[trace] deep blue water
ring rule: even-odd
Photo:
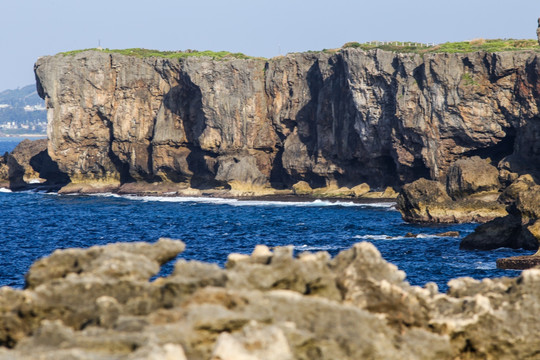
[[[299,203],[183,198],[149,198],[106,196],[76,196],[25,192],[11,193],[4,190],[0,195],[0,216],[2,223],[0,234],[0,285],[19,287],[24,286],[24,275],[33,262],[59,248],[86,247],[114,242],[147,241],[152,243],[160,237],[178,238],[186,242],[187,248],[179,257],[223,264],[230,252],[250,253],[258,243],[270,246],[295,245],[295,251],[328,251],[332,256],[360,241],[371,241],[379,250],[385,259],[393,263],[406,272],[408,281],[414,285],[422,285],[430,281],[436,282],[442,291],[446,290],[446,284],[451,278],[469,276],[480,279],[485,277],[516,276],[520,272],[495,269],[496,258],[528,253],[520,250],[502,249],[494,251],[462,251],[458,250],[460,238],[439,237],[434,234],[457,229],[464,236],[474,230],[475,224],[443,226],[422,226],[405,223],[390,204],[365,205],[342,202],[337,204],[321,201]],[[423,235],[417,238],[404,238],[407,232]],[[1,147],[7,143],[0,139],[0,152],[13,149]],[[170,271],[171,264],[163,272]]]

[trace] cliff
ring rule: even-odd
[[[499,168],[514,172],[530,172],[530,164],[537,164],[540,151],[537,139],[540,128],[539,114],[540,68],[538,53],[531,51],[454,54],[401,54],[378,50],[343,49],[335,53],[315,53],[293,54],[268,60],[254,59],[213,60],[209,58],[172,59],[153,57],[145,58],[95,51],[39,58],[35,66],[39,94],[47,101],[48,117],[49,155],[74,183],[100,183],[116,185],[136,181],[187,184],[192,187],[225,186],[235,183],[253,186],[289,187],[302,179],[314,187],[333,184],[350,186],[366,182],[373,187],[402,184],[419,178],[442,179],[450,165],[459,157],[478,155],[491,158],[495,163],[504,158]]]

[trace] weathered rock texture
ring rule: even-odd
[[[40,58],[35,65],[39,93],[47,101],[49,153],[74,183],[101,183],[110,187],[131,181],[187,184],[194,187],[226,185],[231,182],[261,186],[289,186],[305,180],[313,187],[335,184],[339,187],[367,183],[372,187],[401,184],[420,178],[444,179],[449,165],[459,157],[488,154],[494,162],[507,155],[505,163],[508,172],[523,172],[538,164],[540,150],[537,139],[540,128],[539,110],[540,66],[538,53],[522,52],[451,54],[399,54],[377,50],[342,49],[336,53],[294,54],[268,60],[238,60],[216,61],[206,58],[175,60],[160,58],[139,58],[94,51]]]
[[[27,275],[27,289],[19,290],[3,287],[0,293],[0,359],[128,359],[212,359],[217,360],[268,359],[533,359],[540,351],[540,344],[536,336],[540,329],[536,311],[540,297],[540,270],[527,270],[517,279],[499,279],[478,281],[467,278],[451,280],[447,294],[441,294],[433,283],[424,288],[409,286],[404,273],[382,259],[376,248],[371,243],[360,243],[332,258],[325,252],[300,254],[298,258],[293,258],[292,247],[282,247],[271,250],[264,246],[257,246],[251,256],[231,253],[225,269],[199,262],[179,260],[170,276],[149,282],[149,278],[159,271],[159,267],[184,249],[183,242],[160,238],[155,244],[136,243],[111,245],[86,249],[59,250],[34,264]]]

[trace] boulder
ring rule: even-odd
[[[410,184],[404,185],[397,199],[397,208],[401,213],[404,220],[409,222],[430,223],[442,223],[479,222],[486,222],[496,218],[507,215],[505,206],[495,201],[489,202],[473,199],[465,199],[457,201],[453,201],[447,193],[444,185],[439,182],[422,178]]]
[[[488,250],[501,247],[518,248],[533,250],[539,249],[540,241],[540,186],[534,184],[529,176],[522,176],[502,193],[501,196],[507,202],[514,200],[514,203],[510,202],[509,209],[510,214],[500,219],[496,219],[485,224],[478,226],[473,233],[465,237],[460,244],[460,248],[465,249],[475,249]]]
[[[540,185],[534,185],[526,190],[519,193],[518,197],[515,204],[517,210],[521,216],[524,223],[531,220],[535,220],[540,218]]]
[[[298,182],[292,186],[293,192],[296,195],[311,195],[313,192],[313,190],[309,184],[305,181],[300,181]]]
[[[455,162],[449,167],[446,178],[446,188],[450,196],[455,199],[461,199],[475,194],[489,192],[497,192],[501,186],[499,182],[499,172],[495,166],[491,165],[488,161],[477,156],[469,158],[460,159]]]
[[[461,234],[457,231],[446,231],[448,232],[439,233],[435,234],[435,236],[446,237],[459,237],[460,235]]]
[[[445,204],[450,202],[451,200],[442,184],[436,181],[435,181],[422,178],[409,184],[403,186],[401,191],[397,199],[397,208],[401,213],[405,221],[417,222],[429,222],[433,219],[428,208],[428,206],[436,204]]]
[[[366,194],[371,190],[370,186],[366,183],[362,183],[351,188],[352,192],[353,192],[355,197],[360,197]]]
[[[362,198],[373,199],[395,199],[397,198],[399,194],[391,187],[387,187],[382,191],[372,191],[368,192],[361,196]]]
[[[465,250],[470,250],[474,249],[483,250],[490,250],[503,247],[514,248],[519,248],[525,245],[534,247],[534,244],[522,244],[521,237],[521,220],[515,216],[507,216],[505,217],[497,218],[487,223],[479,225],[474,232],[464,237],[460,243],[460,249]]]
[[[508,186],[504,190],[499,197],[499,201],[503,203],[508,204],[514,203],[517,201],[519,194],[528,190],[532,187],[536,185],[536,184],[532,176],[528,174],[519,177]]]

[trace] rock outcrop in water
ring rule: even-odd
[[[520,248],[534,250],[538,249],[540,242],[540,186],[537,185],[531,175],[524,175],[515,180],[500,196],[500,201],[508,204],[507,206],[509,214],[507,216],[491,221],[476,228],[474,233],[470,234],[463,239],[460,244],[460,249],[477,249],[488,250],[501,247]]]
[[[540,294],[540,269],[526,270],[516,279],[475,280],[468,278],[451,280],[447,294],[440,294],[435,284],[427,284],[425,288],[410,286],[404,279],[406,274],[384,261],[372,243],[359,243],[331,259],[327,252],[303,253],[294,259],[291,246],[271,249],[258,245],[251,255],[230,254],[225,269],[199,262],[179,260],[170,276],[149,281],[162,265],[184,249],[183,242],[160,238],[155,244],[135,243],[110,245],[85,249],[56,250],[50,257],[37,261],[28,272],[25,291],[3,287],[0,292],[0,359],[193,359],[235,360],[242,359],[516,359],[534,358],[540,351],[540,344],[535,336],[540,330],[536,311]]]
[[[507,215],[506,204],[498,198],[505,197],[500,193],[501,187],[499,180],[500,175],[498,170],[487,161],[476,156],[471,158],[459,159],[449,167],[445,183],[434,180],[419,179],[402,187],[400,194],[397,199],[397,207],[406,221],[413,222],[436,223],[485,222]]]
[[[52,161],[47,151],[47,139],[32,140],[25,139],[15,147],[11,153],[6,153],[0,157],[0,187],[8,188],[14,190],[19,190],[28,188],[30,184],[46,184],[49,186],[56,184],[66,184],[69,180],[66,175],[60,172],[56,163]]]
[[[95,51],[40,58],[35,67],[39,93],[46,101],[48,109],[49,154],[78,190],[86,184],[114,189],[133,181],[143,185],[159,182],[170,191],[187,187],[220,187],[243,188],[288,187],[305,180],[312,188],[330,185],[351,187],[366,182],[373,188],[406,183],[422,177],[434,180],[445,178],[448,168],[456,159],[476,155],[489,156],[495,162],[505,157],[500,168],[508,173],[534,173],[538,163],[540,64],[538,54],[531,51],[494,53],[444,54],[400,54],[377,50],[343,49],[333,54],[323,53],[292,54],[268,60],[251,59],[214,61],[209,58],[189,58],[178,60],[159,58],[140,58]]]

